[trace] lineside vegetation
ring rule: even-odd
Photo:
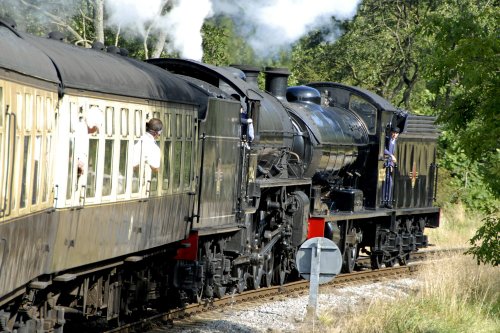
[[[418,280],[422,282],[408,296],[389,302],[385,299],[374,299],[363,308],[357,308],[355,313],[338,315],[333,313],[320,315],[320,318],[329,318],[319,322],[319,331],[334,333],[340,332],[351,333],[385,333],[408,332],[423,333],[427,332],[440,333],[491,333],[500,331],[500,289],[499,268],[491,265],[478,265],[471,257],[458,255],[435,261],[418,273]]]

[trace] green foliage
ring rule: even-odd
[[[426,65],[424,73],[429,89],[435,95],[434,106],[439,110],[439,120],[445,128],[454,132],[455,138],[466,157],[482,164],[481,176],[490,184],[491,189],[497,197],[500,193],[499,179],[500,171],[500,114],[497,109],[500,104],[499,52],[500,48],[497,33],[497,24],[500,18],[500,13],[492,1],[450,1],[446,2],[435,11],[428,15],[424,32],[428,42],[423,60]]]
[[[470,209],[477,210],[485,212],[491,207],[497,206],[499,202],[498,198],[483,175],[489,168],[487,164],[478,161],[474,161],[467,157],[467,156],[457,140],[454,132],[448,131],[444,131],[441,136],[440,141],[440,165],[448,171],[450,176],[447,180],[449,189],[449,195],[444,199],[451,203],[462,202]]]
[[[497,267],[500,263],[500,219],[498,215],[498,206],[497,208],[497,212],[489,215],[484,218],[482,226],[477,231],[475,235],[471,238],[470,243],[473,246],[465,253],[472,254],[477,260],[478,264],[482,263],[489,264]]]
[[[241,37],[237,36],[235,32],[234,25],[231,19],[224,17],[218,16],[206,21],[202,28],[203,40],[202,46],[203,48],[203,62],[219,66],[227,66],[231,64],[255,64],[255,56],[252,50]]]
[[[412,108],[413,101],[411,97],[416,88],[425,89],[423,85],[417,86],[420,70],[419,56],[420,48],[419,32],[421,28],[420,23],[423,9],[426,5],[426,1],[398,1],[364,0],[360,6],[357,15],[352,21],[344,22],[332,21],[332,25],[336,25],[340,32],[346,32],[334,43],[324,41],[324,34],[320,31],[316,31],[300,41],[294,49],[295,58],[302,63],[294,69],[301,71],[301,81],[327,80],[340,82],[352,85],[360,86],[373,91],[393,102],[397,106],[402,106],[408,109]],[[304,70],[309,67],[313,70]]]
[[[219,26],[213,21],[209,21],[203,25],[202,29],[203,33],[203,41],[202,46],[204,51],[202,60],[203,62],[219,66],[224,66],[229,64],[228,49],[228,39],[229,31]]]

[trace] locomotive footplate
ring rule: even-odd
[[[290,179],[292,180],[284,179],[276,179],[273,178],[269,179],[258,179],[255,181],[259,184],[260,188],[278,187],[287,186],[294,186],[311,185],[312,183],[311,179]]]
[[[422,208],[401,208],[396,210],[396,216],[403,215],[417,215],[422,214],[437,213],[441,212],[439,207],[424,207]]]
[[[363,219],[377,217],[386,217],[392,215],[393,211],[387,210],[376,211],[372,210],[363,210],[356,212],[336,212],[326,215],[315,215],[312,217],[319,218],[323,218],[326,222],[333,221],[351,220],[358,219]]]

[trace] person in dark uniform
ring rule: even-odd
[[[393,178],[394,168],[397,162],[395,155],[396,149],[396,142],[398,137],[400,133],[400,129],[396,127],[391,129],[390,136],[386,138],[384,153],[386,172],[386,177],[384,186],[383,191],[383,202],[385,203],[385,207],[392,209],[393,195]]]

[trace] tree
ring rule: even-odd
[[[353,20],[348,22],[340,22],[332,19],[332,24],[339,27],[339,30],[345,32],[338,40],[333,43],[324,42],[324,33],[318,31],[302,40],[293,51],[300,54],[295,58],[302,63],[298,69],[304,74],[303,81],[317,80],[317,77],[363,87],[373,91],[390,100],[396,105],[410,109],[413,103],[412,96],[416,88],[424,89],[418,85],[420,78],[421,64],[419,60],[421,50],[419,35],[422,27],[421,23],[423,19],[431,9],[432,1],[424,0],[401,0],[395,1],[373,0],[365,0],[360,6],[357,14]],[[309,72],[304,68],[312,68]],[[306,63],[302,62],[304,55]]]
[[[227,66],[231,64],[256,64],[256,58],[254,52],[244,39],[237,35],[234,28],[234,24],[231,18],[225,17],[219,15],[205,21],[202,29],[203,41],[202,45],[203,49],[203,56],[202,61],[211,64],[221,66]]]
[[[500,16],[496,1],[450,0],[429,16],[424,33],[428,36],[427,55],[423,60],[428,64],[424,74],[428,81],[430,90],[436,96],[432,104],[439,110],[439,120],[450,135],[443,148],[459,146],[465,158],[471,160],[471,166],[477,170],[473,175],[480,178],[483,185],[480,189],[482,209],[489,214],[470,242],[473,247],[466,253],[473,254],[479,262],[498,265],[500,261],[500,246],[499,242],[500,222],[498,215],[500,188],[500,114],[498,110],[500,103],[499,54],[500,48],[497,26]]]
[[[104,0],[92,0],[94,1],[94,5],[93,20],[95,31],[95,40],[99,42],[104,43]]]
[[[500,104],[500,79],[499,75],[500,63],[499,55],[500,45],[498,38],[497,23],[500,18],[500,14],[494,1],[458,1],[449,0],[447,6],[442,6],[429,16],[425,32],[428,37],[427,56],[423,59],[427,65],[424,73],[430,90],[435,96],[433,106],[439,110],[439,121],[453,133],[468,157],[485,165],[483,172],[497,198],[500,193],[500,114],[497,109]]]
[[[477,260],[478,264],[482,263],[491,264],[497,267],[500,263],[500,219],[497,214],[490,214],[483,220],[483,224],[469,242],[473,246],[465,253],[472,254]]]

